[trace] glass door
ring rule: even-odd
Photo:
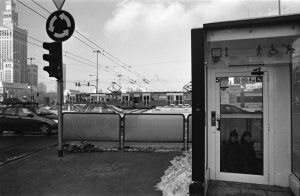
[[[267,89],[266,74],[254,75],[250,73],[217,73],[216,78],[216,98],[217,120],[218,122],[216,134],[216,176],[218,180],[234,181],[252,183],[261,183],[266,184],[268,181],[268,124]]]

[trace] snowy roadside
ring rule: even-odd
[[[163,195],[164,196],[187,196],[189,193],[189,186],[192,182],[191,177],[192,171],[191,167],[192,157],[192,151],[191,149],[187,151],[186,151],[181,155],[174,158],[171,162],[172,165],[166,170],[164,176],[161,177],[161,182],[159,182],[156,186],[157,189],[162,191]]]

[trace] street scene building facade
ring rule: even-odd
[[[18,14],[16,11],[16,5],[13,0],[7,0],[5,3],[5,9],[3,12],[3,19],[2,24],[0,27],[0,79],[1,85],[0,92],[0,102],[7,98],[16,98],[28,100],[34,100],[37,94],[38,73],[38,69],[37,65],[32,64],[27,66],[27,37],[28,33],[26,29],[19,27],[18,20]]]
[[[15,9],[16,7],[15,3],[11,0],[5,2],[5,10],[3,13],[3,24],[0,28],[0,55],[1,53],[0,60],[0,80],[2,81],[14,83],[26,83],[27,81],[26,75],[27,59],[27,30],[23,29],[18,26],[18,14]]]
[[[202,29],[192,29],[192,48],[193,118],[198,120],[193,120],[193,180],[208,184],[209,180],[229,181],[289,187],[295,195],[299,195],[300,179],[300,167],[299,96],[300,38],[300,15],[288,15],[284,16],[204,24]]]

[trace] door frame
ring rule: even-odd
[[[231,181],[250,183],[265,184],[273,185],[273,147],[273,135],[272,131],[273,117],[272,113],[273,99],[273,71],[272,67],[262,67],[260,71],[264,72],[263,93],[263,101],[264,109],[263,113],[264,137],[264,176],[255,175],[243,174],[226,173],[220,172],[220,158],[217,156],[221,153],[216,151],[220,148],[220,133],[217,129],[217,125],[213,127],[211,123],[212,121],[211,112],[216,111],[218,119],[220,116],[220,99],[218,91],[219,91],[219,85],[216,81],[216,78],[222,76],[224,77],[229,76],[247,76],[251,76],[251,72],[258,67],[242,67],[212,68],[208,67],[207,72],[207,100],[208,122],[207,130],[208,138],[208,166],[210,169],[210,179],[216,180]]]

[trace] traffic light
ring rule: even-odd
[[[49,43],[45,42],[43,44],[43,48],[47,50],[49,50],[49,54],[44,54],[42,59],[49,62],[49,66],[46,66],[42,69],[49,73],[49,77],[54,77],[59,80],[62,78],[62,43],[60,42],[53,42]]]
[[[90,86],[90,83],[88,81],[87,85]]]

